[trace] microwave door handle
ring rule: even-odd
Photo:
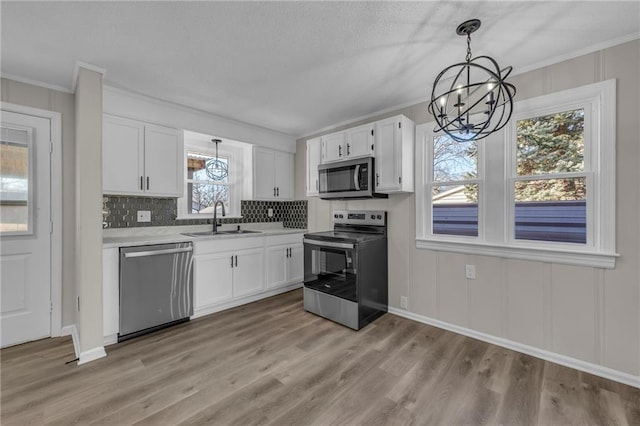
[[[360,172],[360,164],[359,164],[355,166],[354,175],[354,182],[355,188],[358,192],[360,189],[360,184],[359,180]]]

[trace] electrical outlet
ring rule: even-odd
[[[401,296],[400,299],[400,307],[403,309],[408,309],[408,301],[406,296]]]
[[[466,266],[465,264],[465,275],[467,279],[476,279],[476,269],[475,265],[471,265],[467,264]]]
[[[138,211],[137,212],[137,222],[150,222],[151,220],[151,212],[146,210],[140,210]]]
[[[273,217],[274,215],[273,209],[271,208],[269,208],[268,211],[268,217]]]

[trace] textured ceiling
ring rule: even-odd
[[[455,34],[456,25],[470,18],[482,19],[482,26],[472,37],[472,53],[491,55],[503,66],[510,65],[518,72],[600,46],[640,37],[640,1],[505,2],[501,1],[375,2],[16,2],[1,1],[1,73],[70,89],[76,60],[107,69],[104,83],[296,136],[312,133],[328,126],[362,117],[389,108],[426,99],[436,74],[447,65],[465,59],[466,39]]]

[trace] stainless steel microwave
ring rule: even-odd
[[[365,157],[351,160],[322,164],[318,166],[319,178],[319,198],[324,199],[369,198],[388,198],[387,194],[375,193],[375,162],[373,157]]]

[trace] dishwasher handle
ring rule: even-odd
[[[194,248],[190,247],[184,248],[167,249],[157,250],[152,250],[136,252],[124,253],[124,257],[127,258],[144,257],[160,255],[180,253],[187,252],[192,252]]]

